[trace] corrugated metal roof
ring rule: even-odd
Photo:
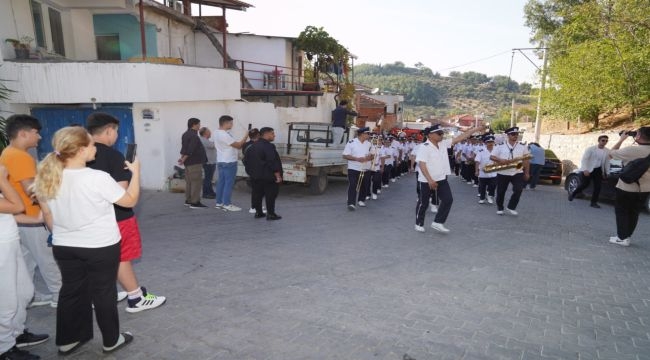
[[[245,11],[247,8],[254,7],[253,5],[246,3],[242,1],[234,0],[191,0],[191,2],[196,4],[217,7],[221,8],[223,7],[234,10]]]

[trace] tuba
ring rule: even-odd
[[[532,154],[527,154],[523,156],[511,159],[509,163],[505,164],[489,164],[485,166],[483,170],[485,173],[489,173],[514,168],[518,170],[523,167],[523,161],[528,160],[532,158]]]

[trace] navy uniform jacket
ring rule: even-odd
[[[278,172],[282,175],[282,164],[278,153],[274,145],[267,140],[261,138],[256,142],[254,142],[246,152],[245,157],[246,171],[253,180],[263,180],[276,181],[275,173]]]

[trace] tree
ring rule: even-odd
[[[650,79],[647,75],[647,70],[650,66],[650,17],[650,2],[635,0],[529,0],[525,8],[526,23],[533,31],[533,41],[548,46],[549,67],[548,72],[551,85],[547,90],[544,107],[553,113],[575,119],[590,120],[598,127],[598,114],[628,105],[632,107],[634,117],[641,105],[650,99]]]
[[[9,141],[8,137],[5,130],[6,123],[6,119],[2,116],[0,116],[0,152],[8,145]],[[6,103],[6,101],[10,99],[10,94],[15,91],[10,89],[4,84],[5,80],[0,79],[0,103]]]
[[[348,64],[350,55],[347,49],[340,44],[337,40],[333,38],[321,27],[307,26],[295,41],[295,46],[306,53],[307,59],[314,62],[313,67],[315,80],[319,78],[318,74],[323,72],[333,83],[337,83],[330,73],[334,72],[338,75],[342,74],[346,76],[347,72],[345,70],[351,66]]]

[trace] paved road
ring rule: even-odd
[[[145,192],[138,210],[144,240],[144,256],[135,268],[143,286],[170,299],[163,308],[136,314],[120,311],[121,328],[134,332],[135,342],[108,359],[417,359],[650,359],[650,216],[644,213],[629,249],[606,243],[615,228],[612,204],[604,204],[602,209],[592,209],[584,199],[569,203],[561,187],[548,185],[523,193],[519,217],[496,216],[494,206],[476,204],[475,189],[451,177],[455,200],[447,225],[453,232],[442,236],[427,227],[426,234],[413,231],[415,202],[414,181],[412,175],[395,183],[367,207],[350,213],[345,208],[346,182],[336,179],[323,196],[309,196],[307,189],[296,185],[283,186],[277,208],[283,219],[272,223],[245,213],[227,213],[217,209],[193,210],[183,207],[183,194]],[[47,307],[29,310],[29,328],[54,334],[55,311]],[[94,359],[102,357],[98,330],[95,339],[70,359]],[[52,340],[31,350],[47,359],[57,357]],[[247,206],[249,194],[237,190],[234,203]],[[434,218],[428,213],[426,225]]]

